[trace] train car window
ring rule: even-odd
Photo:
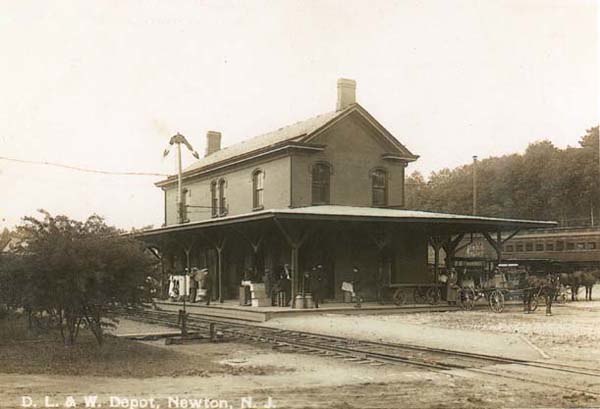
[[[533,251],[533,243],[526,243],[525,246],[525,251]]]
[[[535,247],[536,251],[543,251],[544,249],[544,247],[543,243],[536,243]]]
[[[562,241],[557,241],[556,244],[556,250],[559,251],[563,251],[564,249],[564,242]]]
[[[585,250],[586,246],[585,243],[577,243],[576,245],[576,249],[579,250]]]
[[[512,245],[506,245],[505,247],[505,251],[508,252],[513,252],[514,250],[514,246]],[[594,244],[596,243],[592,243],[590,244]]]
[[[554,244],[552,243],[546,243],[546,251],[554,251]]]
[[[518,252],[522,252],[523,250],[523,244],[517,244],[516,247],[516,251]]]
[[[597,247],[595,242],[588,242],[587,244],[587,248],[591,250],[595,250]]]
[[[575,243],[569,242],[567,242],[566,247],[567,250],[574,250],[575,248]]]

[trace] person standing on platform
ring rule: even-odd
[[[291,275],[288,264],[285,264],[283,268],[282,273],[280,284],[280,288],[281,288],[285,295],[285,305],[290,306],[292,302],[291,297],[292,297],[291,290],[292,290]]]
[[[447,281],[447,298],[448,304],[453,305],[457,305],[457,292],[458,288],[457,283],[457,275],[455,269],[449,269],[449,275]]]
[[[209,272],[207,268],[204,268],[200,270],[200,274],[201,273],[203,278],[202,281],[202,286],[205,290],[205,295],[206,303],[207,307],[210,303],[212,296],[212,279]]]
[[[361,308],[362,297],[360,295],[361,290],[360,285],[360,271],[358,267],[354,266],[352,271],[353,289],[354,294],[356,302],[355,307],[357,308]]]
[[[196,276],[199,272],[199,269],[195,267],[191,268],[191,273],[189,278],[190,284],[190,301],[191,303],[195,303],[196,301],[198,290],[199,283],[198,282]]]
[[[264,270],[263,278],[263,282],[265,287],[265,289],[267,296],[271,297],[273,282],[272,275],[270,269],[269,270],[268,268]]]
[[[324,280],[323,269],[322,265],[317,265],[312,269],[310,277],[310,287],[314,302],[315,308],[319,308],[319,306],[322,302],[324,287]]]
[[[385,274],[382,266],[380,266],[377,270],[376,282],[377,288],[377,299],[379,304],[382,305],[384,304],[384,293],[386,285]]]

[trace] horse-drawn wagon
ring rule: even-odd
[[[523,269],[518,269],[511,265],[504,266],[500,265],[490,277],[482,276],[478,277],[477,283],[475,279],[464,280],[461,287],[458,290],[458,305],[465,310],[471,310],[479,299],[484,299],[492,312],[501,313],[504,309],[506,299],[523,298],[523,284],[527,278],[527,271]]]

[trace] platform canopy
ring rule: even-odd
[[[543,221],[486,217],[397,209],[332,205],[321,205],[305,207],[262,210],[244,214],[210,219],[191,223],[179,224],[138,232],[136,236],[149,238],[171,232],[177,232],[271,219],[278,220],[283,220],[335,222],[360,222],[404,224],[425,228],[432,234],[452,234],[476,232],[489,232],[508,231],[549,227],[555,227],[558,223],[550,221]]]

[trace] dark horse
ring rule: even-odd
[[[600,271],[576,271],[568,274],[565,273],[561,274],[561,282],[571,288],[571,293],[572,301],[576,301],[578,293],[580,287],[585,287],[586,290],[585,301],[592,301],[592,288],[600,278]]]
[[[546,315],[552,315],[552,303],[559,291],[560,283],[560,279],[558,274],[548,273],[546,277],[532,276],[527,277],[525,285],[527,286],[523,289],[524,295],[523,299],[524,303],[524,311],[528,314],[532,309],[531,304],[534,298],[544,298],[546,305]]]

